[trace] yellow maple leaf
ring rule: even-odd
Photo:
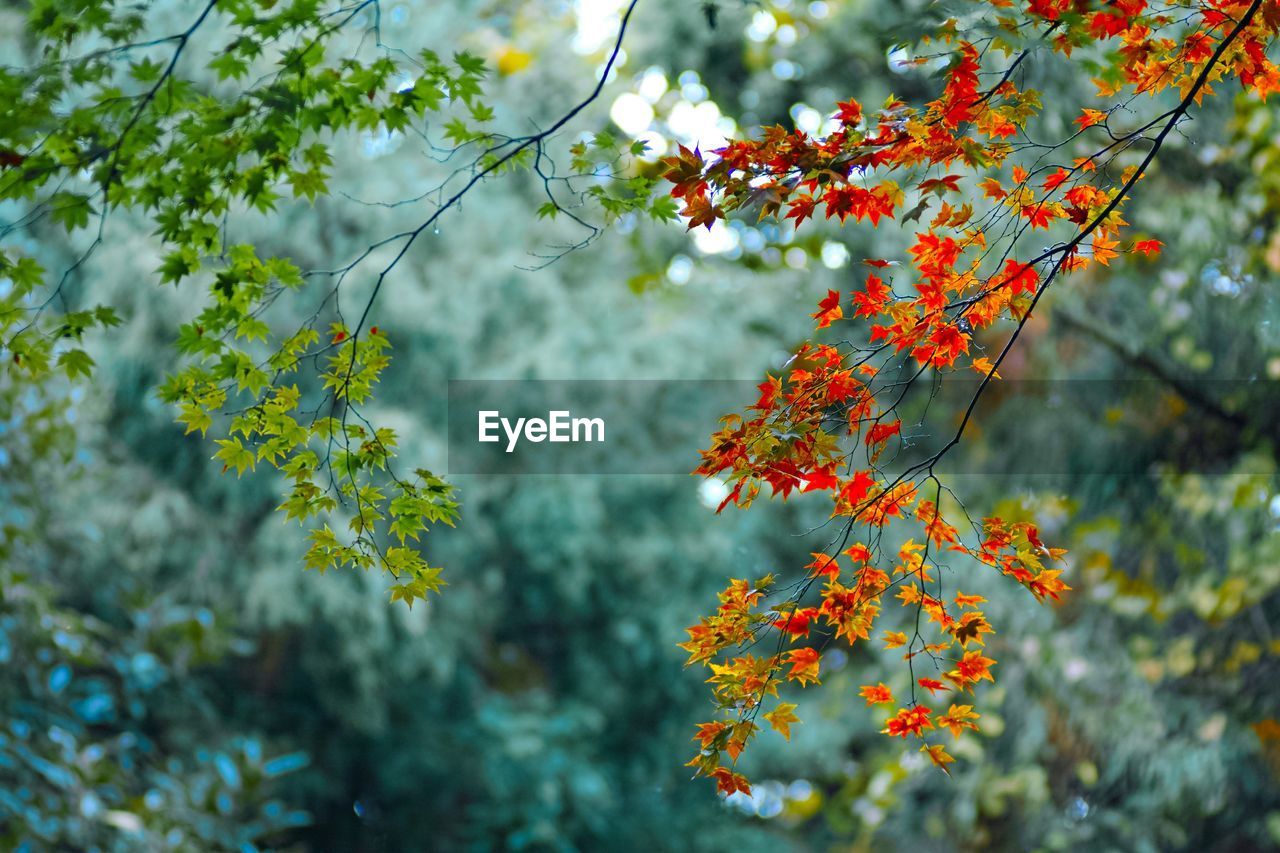
[[[790,735],[790,728],[791,724],[800,722],[799,718],[793,713],[798,705],[790,703],[781,703],[771,712],[763,715],[765,720],[770,724],[772,728],[780,733],[789,741]]]
[[[928,754],[932,762],[950,776],[950,772],[945,765],[954,762],[955,759],[945,751],[945,748],[940,744],[935,745],[926,745],[921,747],[920,751]]]
[[[903,632],[884,631],[883,638],[886,649],[892,649],[900,647],[907,643],[907,635]]]

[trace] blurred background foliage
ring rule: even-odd
[[[953,460],[953,485],[973,513],[1035,518],[1070,555],[1071,596],[1057,609],[1035,607],[1020,589],[957,563],[949,571],[991,601],[998,685],[982,696],[983,737],[966,741],[950,780],[877,732],[883,721],[856,696],[860,683],[906,684],[900,661],[866,648],[827,657],[823,687],[800,694],[802,720],[789,745],[766,735],[747,760],[756,793],[725,802],[684,770],[694,721],[705,716],[703,685],[673,647],[727,578],[798,571],[816,540],[799,535],[824,514],[824,500],[761,504],[748,514],[712,515],[718,484],[670,477],[459,478],[464,516],[458,530],[431,534],[450,587],[427,607],[391,607],[377,577],[304,574],[297,559],[302,533],[275,515],[276,483],[220,476],[203,442],[184,436],[152,391],[171,364],[171,339],[190,302],[151,283],[158,257],[145,223],[121,215],[73,286],[117,307],[126,324],[96,342],[97,379],[85,392],[18,393],[0,375],[0,842],[6,849],[637,850],[1261,849],[1280,845],[1280,487],[1275,383],[1280,377],[1280,113],[1225,91],[1166,151],[1128,214],[1137,229],[1167,242],[1159,261],[1125,260],[1062,285],[1003,372],[1007,380],[1078,380],[1114,397],[1101,412],[1047,395],[1042,406],[994,407]],[[487,186],[402,264],[375,318],[396,344],[378,412],[400,430],[404,456],[443,470],[447,379],[753,379],[779,366],[811,327],[807,316],[826,289],[860,285],[859,260],[902,252],[902,232],[812,227],[800,239],[774,224],[737,222],[694,233],[623,219],[591,245],[535,272],[536,254],[583,237],[570,222],[536,220],[537,182],[504,178]],[[643,1],[618,75],[575,129],[646,138],[655,158],[679,142],[709,149],[734,133],[777,122],[819,132],[836,99],[925,98],[937,85],[936,70],[901,65],[920,35],[964,3]],[[499,121],[522,131],[582,96],[611,44],[621,4],[613,0],[475,2],[383,4],[382,39],[407,48],[469,49],[489,58]],[[371,203],[413,195],[447,169],[402,134],[368,133],[350,141],[330,199],[262,220],[258,238],[306,267],[328,267],[421,214]],[[1088,75],[1030,63],[1026,83],[1043,90],[1046,135],[1065,127]],[[18,4],[1,8],[6,62],[23,57]],[[1066,463],[1036,470],[1048,436],[1073,437]],[[50,266],[75,256],[52,237],[38,248]],[[934,410],[918,430],[947,430],[955,413]]]

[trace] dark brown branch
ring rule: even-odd
[[[1226,50],[1252,21],[1265,1],[1253,0],[1247,11],[1219,44],[1177,107],[1169,114],[1169,118],[1153,140],[1152,145],[1137,168],[1107,205],[1070,242],[1046,250],[1027,264],[1033,265],[1057,256],[1052,268],[1033,298],[1026,312],[994,362],[991,370],[983,379],[966,409],[956,433],[934,456],[905,472],[903,477],[922,471],[932,471],[937,462],[960,441],[984,392],[1021,335],[1040,300],[1061,271],[1065,263],[1088,237],[1101,226],[1123,202],[1155,158],[1167,137],[1186,115],[1207,84],[1210,76]]]
[[[473,174],[463,186],[438,206],[430,216],[414,229],[395,236],[405,238],[404,244],[379,275],[352,334],[353,342],[363,329],[385,278],[400,261],[424,231],[435,224],[446,212],[459,203],[468,192],[490,174],[500,169],[525,151],[538,147],[598,99],[621,52],[625,34],[630,20],[639,0],[631,0],[622,18],[613,49],[594,89],[582,100],[546,129],[518,140],[512,140],[498,147],[517,142],[510,150]]]
[[[1126,363],[1141,370],[1169,387],[1184,400],[1206,414],[1229,425],[1236,430],[1244,430],[1249,424],[1249,420],[1241,414],[1228,409],[1219,401],[1201,390],[1195,383],[1173,373],[1167,366],[1148,351],[1129,345],[1103,328],[1067,310],[1055,308],[1053,315],[1057,323],[1099,344]]]

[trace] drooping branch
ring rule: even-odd
[[[529,166],[544,183],[564,177],[552,173],[548,144],[599,100],[623,55],[622,43],[639,0],[628,3],[603,71],[586,93],[533,133],[504,134],[484,129],[497,113],[488,102],[485,61],[463,50],[446,60],[427,46],[414,55],[382,42],[379,0],[354,0],[327,11],[284,5],[251,13],[218,0],[204,0],[180,32],[150,38],[149,21],[130,6],[84,21],[58,4],[30,19],[30,35],[43,60],[28,67],[0,67],[0,93],[13,102],[0,136],[0,198],[19,201],[20,216],[0,228],[0,241],[49,220],[71,235],[96,220],[96,237],[62,273],[49,275],[22,250],[0,252],[0,275],[16,283],[0,300],[0,342],[5,364],[37,383],[58,367],[72,379],[92,374],[93,360],[79,343],[86,329],[120,322],[109,306],[53,309],[67,279],[80,272],[101,242],[108,212],[129,209],[150,217],[163,249],[158,281],[191,287],[200,272],[209,272],[208,292],[178,333],[179,367],[160,388],[188,433],[215,430],[216,461],[239,475],[269,465],[288,480],[282,512],[312,527],[304,563],[308,568],[379,567],[395,577],[391,596],[411,603],[442,586],[414,543],[436,522],[451,523],[458,512],[451,485],[425,469],[395,469],[396,434],[361,411],[390,358],[388,335],[374,323],[381,288],[418,240],[490,177]],[[376,129],[415,134],[428,143],[428,158],[452,172],[434,189],[386,207],[432,204],[410,228],[377,240],[338,269],[306,271],[288,257],[270,256],[255,234],[237,243],[241,211],[273,213],[282,197],[311,203],[330,194],[331,136]],[[378,270],[352,325],[344,320],[343,284],[382,249],[394,255]],[[311,281],[325,283],[293,330],[272,328],[273,306]],[[624,178],[632,194],[605,212],[648,209],[650,177],[643,188]],[[215,20],[228,37],[225,47],[198,50]],[[431,139],[432,123],[438,116],[452,145]],[[340,536],[325,521],[337,516],[350,530]],[[315,382],[295,379],[302,368],[315,368]],[[413,75],[411,84],[394,84],[401,72]]]
[[[948,549],[963,552],[1019,582],[1038,599],[1055,599],[1068,588],[1052,565],[1063,553],[1042,544],[1035,524],[989,519],[975,523],[957,498],[973,535],[967,538],[941,518],[943,494],[955,498],[936,475],[937,464],[960,443],[977,409],[1050,288],[1063,275],[1127,252],[1154,253],[1160,242],[1146,239],[1120,248],[1121,206],[1212,81],[1233,71],[1262,94],[1280,90],[1280,70],[1264,58],[1278,22],[1259,17],[1264,1],[1219,4],[1175,19],[1147,10],[1146,0],[1119,0],[1092,14],[1073,3],[1032,0],[1028,19],[1042,22],[1057,51],[1121,36],[1126,46],[1113,59],[1135,94],[1178,87],[1178,103],[1130,132],[1118,133],[1108,123],[1112,110],[1083,109],[1077,133],[1058,145],[1004,141],[1025,131],[1037,99],[1013,85],[1013,71],[1028,59],[1030,47],[1017,52],[993,88],[979,89],[984,53],[948,28],[954,57],[943,94],[920,109],[895,100],[868,116],[856,101],[839,103],[835,130],[823,139],[770,127],[761,139],[731,142],[711,162],[686,149],[666,161],[673,195],[683,199],[690,227],[707,226],[764,198],[762,216],[778,215],[800,226],[822,208],[829,219],[918,222],[935,194],[944,201],[910,249],[918,297],[906,296],[878,276],[895,263],[875,258],[864,290],[853,292],[853,317],[871,320],[869,340],[805,344],[780,375],[761,384],[761,399],[715,435],[698,472],[728,478],[732,487],[723,505],[748,506],[766,485],[784,498],[794,491],[830,491],[837,534],[796,583],[775,586],[771,576],[751,587],[726,589],[719,612],[690,630],[690,662],[713,663],[716,697],[731,722],[703,725],[701,753],[692,763],[728,793],[745,789],[746,781],[719,762],[722,751],[733,761],[756,731],[756,714],[781,681],[816,682],[821,650],[835,637],[867,641],[885,593],[894,588],[915,617],[910,636],[889,631],[887,646],[905,646],[912,683],[909,700],[890,721],[885,733],[923,738],[937,720],[963,728],[955,709],[936,719],[918,700],[916,685],[932,693],[948,689],[940,680],[916,677],[914,658],[923,654],[959,690],[969,690],[994,662],[967,648],[990,629],[971,597],[958,593],[952,609],[943,599],[942,577],[925,561]],[[964,365],[982,377],[942,446],[923,460],[891,471],[898,451],[909,443],[900,414],[906,395],[932,372],[930,402],[942,376]],[[907,539],[892,572],[883,571],[885,526],[894,519],[919,525],[924,542]],[[1097,152],[1062,165],[1047,162],[1053,153],[1100,124],[1110,140]],[[1023,260],[1013,254],[1028,235],[1061,221],[1075,224],[1074,232]],[[1002,318],[1013,321],[1013,331],[989,360],[974,335]],[[813,315],[818,331],[846,318],[846,301],[832,289]],[[954,205],[945,199],[968,177],[994,206],[978,215],[969,199]],[[776,632],[775,652],[763,659],[747,653],[719,664],[717,655],[754,647],[771,631]],[[888,176],[896,172],[913,182],[920,203],[899,217],[905,190]],[[1145,151],[1110,184],[1108,175],[1121,156],[1145,143]],[[1012,165],[1012,186],[1001,182],[996,169],[1022,152],[1033,159]],[[783,653],[787,643],[804,639],[822,622],[822,642]],[[894,701],[886,687],[863,687],[869,704]],[[922,749],[944,770],[951,757],[927,739]],[[943,640],[931,644],[920,633],[924,618],[937,623]],[[1184,39],[1151,39],[1154,28],[1185,27]],[[779,619],[759,611],[771,597]],[[1098,84],[1114,95],[1125,87],[1104,81]],[[819,602],[806,604],[821,583]],[[849,543],[865,527],[865,542]]]
[[[1029,262],[1028,267],[1052,259],[1051,269],[1010,337],[986,374],[965,410],[955,436],[933,457],[928,461],[924,470],[932,471],[934,466],[948,451],[959,443],[982,397],[1001,365],[1015,346],[1044,294],[1087,238],[1099,229],[1120,206],[1154,161],[1166,139],[1187,114],[1193,104],[1198,102],[1208,82],[1226,51],[1251,23],[1266,0],[1252,0],[1248,8],[1229,33],[1218,45],[1178,105],[1167,114],[1163,124],[1140,163],[1107,204],[1066,244],[1048,249]]]
[[[393,238],[402,240],[402,245],[389,263],[379,271],[371,293],[354,327],[352,337],[357,337],[364,328],[379,292],[387,276],[402,259],[422,233],[436,225],[440,218],[460,203],[465,196],[488,176],[500,170],[529,150],[538,151],[543,144],[566,126],[598,99],[605,86],[622,50],[627,28],[639,0],[631,0],[622,16],[612,49],[593,90],[545,129],[530,135],[509,140],[487,150],[477,159],[470,176],[460,188],[438,205],[434,211],[416,227]]]
[[[1219,400],[1204,391],[1195,381],[1187,379],[1173,372],[1166,363],[1145,349],[1135,346],[1101,326],[1091,322],[1067,309],[1056,306],[1052,314],[1054,323],[1099,344],[1126,364],[1138,369],[1167,386],[1185,401],[1208,416],[1230,427],[1236,432],[1241,432],[1251,425],[1250,419],[1238,412],[1228,408]]]

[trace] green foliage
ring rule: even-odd
[[[4,619],[0,627],[0,659],[11,672],[0,687],[6,729],[0,736],[0,816],[0,842],[8,849],[20,849],[20,844],[106,850],[213,848],[236,848],[309,823],[309,816],[270,797],[274,778],[301,766],[300,757],[266,757],[260,739],[241,737],[198,739],[199,724],[156,730],[157,720],[170,714],[197,718],[208,700],[183,684],[193,667],[222,655],[227,640],[210,611],[131,600],[131,631],[54,603],[49,586],[5,568],[2,574]]]
[[[13,652],[0,673],[0,788],[22,802],[0,818],[0,846],[128,849],[176,847],[531,849],[1264,849],[1277,843],[1277,777],[1255,723],[1280,716],[1276,695],[1276,486],[1264,381],[1231,405],[1251,426],[1214,444],[1227,478],[1197,468],[1209,415],[1190,405],[1181,419],[1142,418],[1122,442],[1086,414],[1043,405],[1026,420],[986,419],[965,446],[977,471],[960,492],[968,504],[1051,519],[1054,537],[1078,558],[1067,575],[1081,602],[1050,613],[975,582],[1000,618],[1001,690],[951,780],[885,744],[857,698],[857,684],[892,679],[899,661],[861,651],[823,674],[826,691],[782,750],[762,736],[751,768],[758,795],[721,802],[677,765],[705,708],[700,675],[682,669],[673,645],[729,574],[759,576],[804,558],[822,514],[804,503],[715,519],[692,478],[469,478],[462,524],[441,471],[446,377],[755,377],[809,329],[804,307],[831,287],[849,289],[849,261],[901,252],[892,233],[736,229],[736,252],[704,252],[675,229],[622,229],[532,275],[526,249],[579,242],[577,190],[530,172],[513,172],[424,230],[361,329],[357,316],[396,244],[381,245],[339,280],[348,260],[428,219],[441,180],[462,165],[453,187],[528,114],[552,115],[589,86],[600,57],[566,58],[569,25],[548,3],[473,37],[481,8],[408,4],[413,17],[397,30],[384,7],[382,38],[415,47],[410,58],[359,39],[373,20],[318,19],[318,6],[215,6],[169,70],[178,41],[148,42],[189,28],[203,6],[161,4],[143,14],[93,3],[36,3],[26,71],[3,69],[0,159],[5,208],[0,380],[0,624]],[[1134,206],[1135,224],[1172,244],[1158,265],[1129,264],[1052,307],[1110,319],[1117,337],[1189,375],[1242,377],[1276,360],[1271,170],[1246,168],[1253,157],[1273,157],[1274,108],[1249,106],[1240,135],[1195,147],[1179,140]],[[928,71],[890,69],[883,50],[932,24],[935,3],[807,5],[722,5],[715,30],[696,3],[651,7],[616,82],[571,131],[604,127],[609,98],[657,66],[672,85],[653,106],[663,135],[687,70],[738,126],[790,122],[790,110],[849,92],[869,102],[930,91]],[[1054,320],[1028,362],[1055,378],[1133,375],[1123,356]],[[1152,471],[1054,481],[991,469],[994,450],[1035,459],[1049,430],[1076,434],[1091,470]],[[447,87],[467,72],[463,60],[418,56],[421,44],[489,56],[492,37],[535,54],[528,72],[473,78],[485,93],[455,104]],[[626,180],[602,185],[612,199],[652,166],[615,133],[611,147],[586,136],[572,187],[595,186],[597,165]],[[742,37],[756,11],[797,29],[799,41]],[[616,216],[621,225],[675,214],[663,195]],[[69,234],[48,203],[60,191],[90,218]],[[308,552],[318,568],[395,566],[401,577],[297,571]],[[360,152],[405,117],[400,155]],[[442,165],[419,151],[422,129],[455,153]],[[58,361],[76,349],[94,360],[90,381]],[[90,722],[79,713],[104,697],[117,716]],[[410,558],[433,526],[431,568]],[[109,151],[149,92],[163,79],[121,146]],[[779,59],[803,65],[801,77],[775,77]],[[52,174],[16,180],[32,157]],[[1218,290],[1218,272],[1243,288]]]
[[[497,114],[484,89],[490,72],[483,58],[461,49],[446,60],[429,48],[410,54],[364,38],[382,14],[376,2],[362,2],[327,13],[310,0],[264,6],[243,0],[188,10],[183,29],[165,34],[163,18],[108,4],[52,1],[33,5],[26,22],[31,63],[0,69],[0,96],[8,106],[1,141],[0,201],[22,202],[27,215],[0,235],[11,238],[42,217],[72,236],[84,229],[97,235],[62,275],[48,273],[19,245],[0,253],[0,275],[14,282],[0,304],[0,345],[28,382],[39,383],[55,368],[72,378],[91,377],[95,362],[79,344],[86,330],[112,325],[112,306],[66,311],[68,280],[102,244],[109,213],[128,209],[150,216],[163,247],[155,279],[184,289],[205,288],[208,296],[176,335],[181,362],[162,386],[162,398],[175,405],[188,432],[213,433],[214,459],[240,476],[265,463],[291,482],[282,510],[305,524],[319,524],[304,561],[313,568],[377,568],[399,579],[391,596],[412,602],[439,588],[435,570],[402,543],[458,515],[451,491],[429,471],[404,480],[393,470],[395,432],[369,423],[362,411],[388,361],[389,339],[369,322],[379,287],[421,233],[482,178],[535,167],[544,180],[563,180],[543,170],[545,133],[511,138],[489,129]],[[228,237],[245,216],[278,213],[301,202],[311,206],[329,195],[337,146],[356,132],[425,134],[440,125],[471,180],[419,226],[379,240],[338,271],[303,271],[292,259]],[[581,194],[610,221],[633,209],[671,218],[666,201],[652,202],[654,178],[623,176],[607,186],[593,184]],[[341,320],[343,285],[377,249],[390,244],[399,251],[380,271],[354,326]],[[287,313],[308,318],[286,330],[271,309],[286,301],[304,307]],[[547,213],[561,204],[549,188]],[[624,154],[607,139],[615,164]],[[318,515],[346,530],[336,535]]]
[[[85,466],[86,447],[76,453],[75,404],[65,395],[42,396],[23,385],[0,379],[0,410],[6,415],[0,434],[0,613],[0,711],[6,724],[0,734],[0,845],[7,849],[226,849],[258,844],[309,823],[309,815],[277,799],[278,778],[305,765],[304,755],[277,755],[246,727],[234,732],[210,715],[212,691],[196,679],[244,643],[229,631],[229,620],[208,607],[173,601],[132,574],[133,564],[102,555],[102,500],[93,501],[85,512],[63,515],[66,498],[77,492],[140,496],[112,475]],[[80,585],[63,559],[98,569],[92,590]]]

